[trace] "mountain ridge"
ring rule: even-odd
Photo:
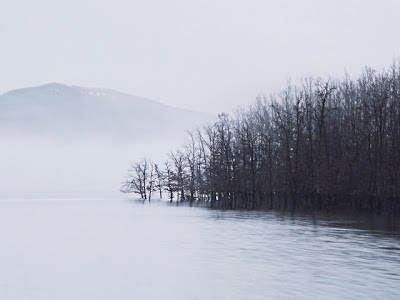
[[[112,94],[128,97],[133,97],[165,106],[191,112],[207,114],[211,113],[186,108],[182,108],[174,105],[167,104],[163,102],[149,98],[135,95],[125,92],[110,88],[88,87],[87,86],[71,85],[58,82],[50,82],[44,84],[33,86],[18,88],[7,91],[0,95],[0,101],[2,97],[14,96],[18,94],[23,93],[29,92],[41,89],[66,89],[64,90],[73,89],[78,89],[83,92],[85,91],[93,95],[97,96],[114,95]]]
[[[7,128],[17,132],[41,134],[46,134],[50,133],[68,136],[79,136],[83,133],[89,135],[106,135],[115,137],[119,136],[125,138],[165,136],[167,134],[175,135],[185,130],[201,124],[211,119],[211,114],[171,106],[154,100],[136,96],[110,89],[83,87],[58,83],[48,83],[43,85],[12,90],[0,95],[0,132]]]

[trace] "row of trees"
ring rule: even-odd
[[[288,85],[280,94],[268,97],[260,96],[250,108],[237,111],[233,117],[221,113],[216,122],[188,134],[188,138],[181,150],[170,154],[170,158],[161,168],[147,159],[134,163],[122,191],[139,193],[143,199],[149,198],[155,190],[167,192],[169,200],[206,201],[213,207],[256,209],[306,209],[339,208],[394,212],[400,210],[400,67],[394,63],[388,71],[377,72],[367,68],[359,78],[351,80],[347,74],[343,80],[327,80],[308,78],[299,86]]]

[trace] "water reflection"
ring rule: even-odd
[[[216,226],[215,230],[222,230],[224,234],[217,237],[232,236],[238,237],[237,254],[236,260],[247,255],[274,270],[273,276],[283,282],[299,281],[305,284],[302,288],[304,297],[295,294],[294,298],[310,299],[319,296],[323,298],[350,299],[369,298],[376,299],[381,297],[397,299],[400,295],[400,223],[397,217],[392,217],[363,214],[341,214],[266,212],[226,211],[225,212],[211,211],[207,216],[215,221]],[[234,251],[233,243],[229,240],[230,252]],[[331,292],[331,286],[342,286]],[[291,288],[300,289],[296,284],[291,284]],[[269,281],[276,281],[270,277]],[[289,295],[286,290],[285,297]]]
[[[365,215],[343,215],[242,211],[224,211],[158,202],[114,201],[64,201],[58,202],[40,201],[0,202],[0,238],[5,246],[0,248],[0,299],[29,299],[261,299],[400,299],[400,236],[398,220]],[[32,287],[38,288],[35,293],[31,292]]]
[[[263,211],[226,211],[210,210],[209,218],[218,219],[231,219],[244,220],[248,219],[255,220],[255,219],[260,220],[289,223],[300,226],[308,226],[312,225],[317,226],[325,226],[346,229],[352,229],[355,233],[357,230],[364,231],[368,231],[371,233],[377,233],[392,236],[400,236],[400,218],[397,216],[382,216],[371,214],[353,213],[355,214],[329,214],[321,212],[307,213],[303,212]]]

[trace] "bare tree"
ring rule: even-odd
[[[277,209],[329,209],[334,208],[394,212],[400,212],[400,64],[395,62],[389,71],[377,72],[367,68],[359,78],[352,80],[346,75],[344,80],[339,81],[306,78],[300,87],[289,85],[282,93],[268,97],[260,96],[254,105],[247,109],[239,109],[231,119],[227,114],[220,114],[216,122],[208,124],[188,135],[182,151],[172,153],[162,172],[148,160],[133,163],[122,191],[139,193],[142,198],[150,197],[154,189],[167,191],[171,202],[176,194],[177,201],[196,200],[208,202],[211,207],[256,209],[260,208]]]
[[[172,202],[174,197],[174,194],[176,190],[175,177],[173,170],[173,166],[171,162],[170,161],[166,161],[165,164],[165,170],[163,175],[164,185],[164,189],[168,194],[170,202]]]
[[[136,161],[132,163],[128,171],[127,177],[120,190],[125,193],[132,193],[139,194],[141,198],[145,200],[147,199],[151,200],[151,194],[154,189],[154,182],[155,178],[154,165],[152,161],[148,159],[141,159],[140,161]]]
[[[186,165],[185,162],[185,158],[184,154],[180,151],[178,151],[170,153],[170,157],[172,161],[174,168],[173,177],[175,184],[176,190],[178,194],[177,199],[178,200],[179,197],[181,201],[185,201],[185,186],[186,188],[185,182],[186,178],[185,169]]]
[[[154,166],[155,176],[155,187],[159,192],[159,196],[161,200],[162,198],[162,193],[164,178],[162,170],[161,171],[158,165],[159,164],[155,164]]]

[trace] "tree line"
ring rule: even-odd
[[[212,207],[232,209],[334,209],[365,210],[396,213],[400,211],[400,64],[394,63],[389,69],[379,72],[366,68],[358,78],[352,79],[347,75],[341,80],[327,80],[308,78],[298,85],[288,84],[284,90],[268,97],[259,96],[251,107],[236,111],[233,117],[223,113],[219,115],[217,121],[188,133],[186,141],[180,150],[170,153],[169,158],[163,165],[156,164],[147,158],[133,163],[121,191],[137,193],[144,199],[151,199],[153,192],[167,195],[170,201],[206,202]]]

